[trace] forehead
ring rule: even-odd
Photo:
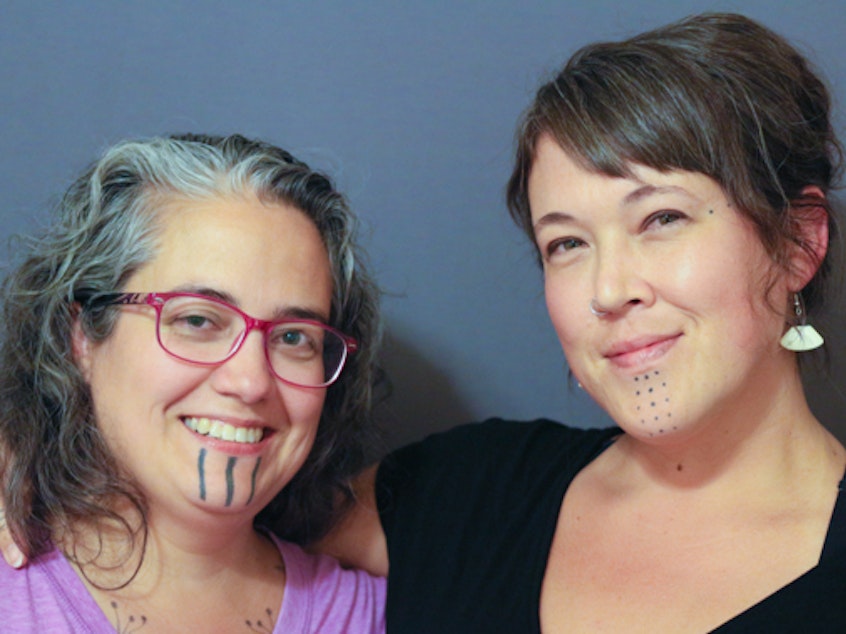
[[[163,291],[185,288],[212,288],[229,294],[245,307],[271,302],[292,303],[327,314],[331,300],[332,280],[328,255],[317,227],[302,211],[292,205],[264,202],[253,196],[227,196],[199,200],[180,198],[165,199],[156,209],[157,248],[153,258],[133,276],[132,290]]]
[[[659,199],[683,201],[694,204],[727,199],[725,191],[715,180],[705,174],[681,170],[659,170],[637,164],[627,164],[623,174],[608,174],[591,167],[565,150],[552,137],[544,136],[538,142],[528,181],[528,195],[533,218],[551,206],[586,204],[612,206],[621,209],[635,207],[639,202]]]

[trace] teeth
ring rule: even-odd
[[[198,418],[192,417],[187,417],[182,420],[188,428],[199,434],[227,441],[252,444],[259,442],[263,436],[263,430],[260,428],[252,427],[248,428],[242,427],[236,427],[224,422],[203,417]]]

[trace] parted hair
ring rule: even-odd
[[[831,100],[827,87],[805,57],[785,39],[757,22],[738,14],[709,13],[691,17],[622,41],[591,44],[578,50],[552,80],[541,86],[518,126],[515,164],[507,188],[507,203],[514,221],[534,241],[528,195],[528,181],[539,138],[547,134],[585,168],[611,176],[628,176],[634,163],[662,171],[679,170],[703,173],[716,181],[741,213],[751,221],[772,260],[785,268],[794,245],[814,254],[799,228],[805,211],[823,206],[828,214],[832,242],[837,236],[837,222],[829,195],[841,172],[842,152],[830,119]],[[802,294],[809,312],[821,306],[832,271],[831,256],[827,255]],[[808,186],[820,187],[826,200],[802,192]]]
[[[333,279],[330,325],[358,340],[360,349],[349,357],[341,376],[328,390],[313,449],[295,477],[254,520],[288,540],[305,543],[325,534],[344,507],[337,500],[351,501],[350,476],[359,471],[371,456],[376,438],[370,408],[382,374],[375,361],[380,334],[379,295],[357,241],[357,223],[344,196],[336,190],[329,178],[275,145],[242,137],[188,134],[121,142],[109,148],[65,193],[52,224],[41,236],[28,239],[25,259],[6,279],[2,288],[3,336],[0,345],[0,426],[2,485],[6,520],[15,539],[32,558],[46,550],[54,536],[105,520],[121,523],[134,539],[139,535],[114,509],[118,498],[131,503],[144,519],[141,532],[146,541],[146,501],[130,477],[122,473],[96,425],[90,390],[73,359],[71,333],[77,317],[88,338],[101,341],[110,335],[119,310],[80,310],[73,297],[81,290],[107,293],[122,289],[129,276],[154,257],[157,249],[157,208],[170,199],[202,199],[250,193],[265,202],[293,205],[315,224],[328,252]]]

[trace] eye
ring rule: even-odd
[[[186,315],[180,319],[188,326],[195,328],[201,328],[206,325],[210,323],[209,319],[207,317],[200,315]]]
[[[169,313],[163,321],[168,327],[178,329],[185,331],[197,331],[213,329],[221,329],[226,327],[227,321],[223,314],[207,309],[201,311],[193,308],[193,310],[177,313]]]
[[[650,215],[644,224],[648,227],[654,225],[662,226],[672,224],[686,218],[686,215],[681,212],[673,210],[663,210]]]
[[[287,330],[281,334],[278,338],[278,342],[285,345],[290,346],[295,346],[300,344],[304,341],[304,336],[302,332],[293,330]]]
[[[325,333],[321,327],[310,324],[293,324],[288,323],[278,325],[271,333],[268,343],[269,347],[277,354],[282,354],[290,357],[305,358],[310,358],[322,353],[322,347],[321,342]]]
[[[244,325],[237,314],[223,304],[199,297],[189,296],[174,296],[167,300],[161,310],[159,325],[160,333],[166,337],[176,337],[187,340],[198,341],[214,341],[228,337]]]
[[[575,237],[563,237],[552,240],[546,245],[545,254],[548,259],[558,254],[562,254],[576,249],[587,244],[582,240]]]

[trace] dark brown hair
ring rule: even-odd
[[[538,139],[547,134],[584,167],[610,176],[628,176],[631,165],[638,164],[658,170],[683,170],[705,174],[718,182],[734,205],[751,221],[773,261],[786,268],[793,244],[813,254],[799,229],[804,214],[810,207],[827,209],[832,239],[838,234],[829,194],[840,172],[842,151],[830,122],[830,92],[803,56],[780,35],[741,15],[704,13],[619,42],[595,43],[578,50],[557,76],[539,89],[531,106],[524,114],[517,132],[516,162],[507,189],[508,208],[517,225],[534,241],[527,186]],[[809,312],[819,307],[833,265],[828,254],[802,293]],[[804,187],[817,186],[826,196],[825,201],[803,195]]]

